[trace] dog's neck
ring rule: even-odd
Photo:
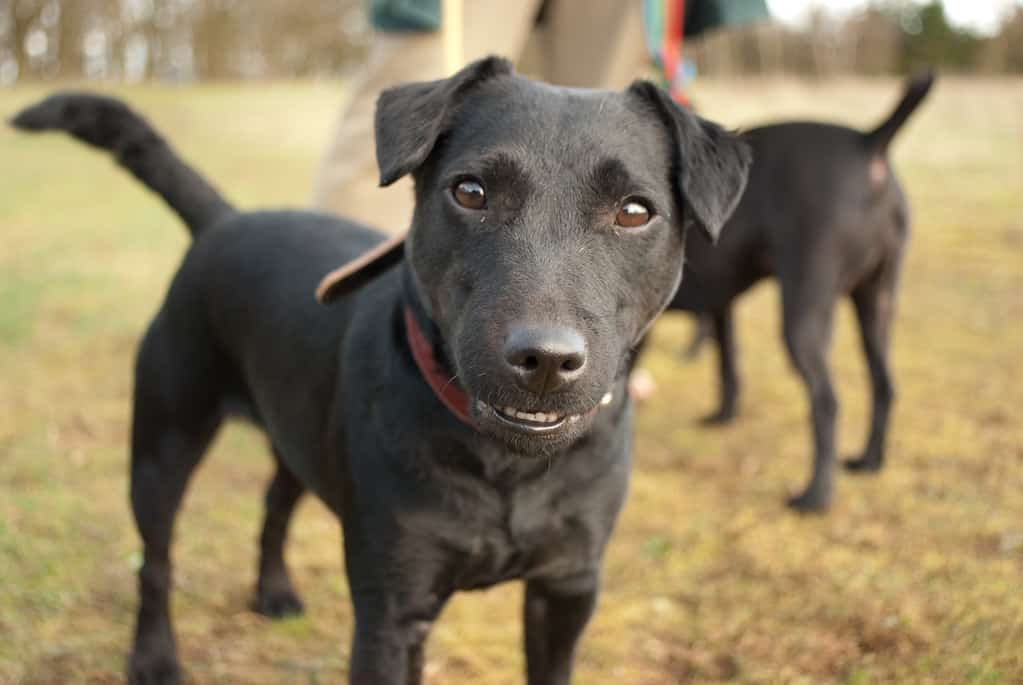
[[[402,267],[402,301],[405,335],[410,351],[419,371],[438,399],[455,417],[468,425],[473,425],[469,415],[469,397],[458,383],[452,365],[448,360],[440,331],[429,315],[418,294],[411,269],[406,261]]]

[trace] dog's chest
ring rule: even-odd
[[[449,559],[453,589],[466,590],[486,587],[508,580],[520,578],[561,578],[581,573],[590,567],[597,552],[594,532],[581,511],[572,506],[572,501],[556,501],[552,493],[526,491],[506,497],[499,508],[488,507],[485,514],[464,521],[460,527],[462,534]]]

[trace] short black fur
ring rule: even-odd
[[[895,391],[887,356],[899,271],[909,231],[909,207],[886,154],[889,142],[930,90],[934,74],[925,73],[911,79],[898,106],[884,122],[869,133],[827,124],[794,122],[751,129],[743,137],[755,153],[745,194],[727,223],[721,241],[714,247],[703,235],[691,234],[687,242],[687,273],[669,308],[708,315],[718,347],[722,393],[719,409],[705,420],[709,423],[724,423],[735,417],[739,393],[732,311],[733,300],[764,277],[775,276],[781,287],[784,339],[794,367],[807,387],[814,435],[814,464],[811,482],[788,503],[799,511],[823,511],[831,502],[838,402],[831,383],[827,359],[834,302],[847,294],[855,306],[873,390],[871,428],[862,454],[845,465],[854,472],[877,472],[883,464],[885,438]]]
[[[284,538],[291,512],[305,489],[317,494],[341,519],[355,622],[349,678],[360,685],[407,685],[420,682],[424,644],[431,625],[452,593],[514,579],[527,582],[524,612],[528,683],[567,684],[577,641],[596,603],[602,555],[627,488],[632,413],[624,375],[636,340],[672,296],[684,260],[678,173],[702,175],[699,163],[732,170],[718,187],[688,188],[687,202],[727,208],[739,194],[748,164],[747,150],[723,132],[704,144],[712,151],[692,161],[675,149],[706,129],[693,118],[683,134],[667,128],[647,87],[616,93],[558,89],[514,76],[506,61],[476,62],[449,80],[403,86],[382,95],[376,120],[381,176],[385,183],[411,171],[416,181],[416,209],[404,259],[355,291],[323,307],[312,296],[323,276],[381,243],[381,234],[347,221],[309,212],[235,212],[138,117],[118,102],[86,95],[59,95],[20,114],[14,125],[31,130],[62,129],[111,151],[188,221],[196,237],[138,351],[132,434],[131,501],[145,550],[139,577],[141,600],[128,676],[132,683],[174,683],[181,679],[169,614],[171,531],[188,480],[224,418],[240,411],[266,430],[278,465],[267,495],[255,607],[274,617],[302,610],[283,561]],[[411,358],[403,321],[406,305],[421,316],[437,355],[472,401],[471,427],[439,403]],[[596,166],[611,159],[661,213],[642,229],[615,226],[616,206],[624,200],[590,184]],[[486,211],[469,211],[454,202],[452,183],[477,173],[489,193]],[[550,432],[498,418],[497,409],[506,406],[565,418]],[[508,339],[536,345],[518,366],[509,360]],[[699,219],[713,233],[726,217],[717,210]],[[564,340],[577,347],[571,369],[562,362]],[[478,166],[478,159],[504,159],[503,164]],[[551,373],[537,382],[536,366]]]

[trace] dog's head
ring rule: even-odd
[[[693,225],[714,240],[742,194],[750,161],[749,149],[734,135],[678,107],[656,86],[639,80],[623,93],[559,88],[517,77],[506,60],[489,58],[470,65],[449,79],[399,86],[381,94],[376,111],[376,146],[382,186],[412,173],[415,183],[415,212],[404,249],[419,299],[438,329],[457,380],[469,395],[473,419],[479,428],[526,454],[547,454],[584,435],[611,385],[626,371],[632,348],[671,298],[681,278],[686,230]],[[321,298],[328,300],[387,267],[399,256],[400,246],[394,241],[377,252],[352,281],[324,281]]]

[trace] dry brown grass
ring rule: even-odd
[[[1023,228],[1023,82],[945,80],[896,142],[894,158],[915,210],[914,232],[900,297],[893,358],[899,389],[887,470],[878,478],[839,477],[837,505],[826,518],[795,518],[780,506],[784,495],[801,485],[810,465],[805,403],[779,342],[775,287],[759,286],[737,309],[746,390],[740,422],[725,430],[703,430],[692,423],[714,403],[712,357],[686,367],[675,356],[688,334],[688,322],[670,317],[658,325],[648,364],[661,383],[661,394],[640,412],[632,493],[608,555],[602,603],[580,649],[578,683],[1023,683]],[[59,137],[29,138],[2,131],[0,135],[0,669],[0,683],[119,682],[132,626],[139,547],[126,499],[126,442],[133,347],[186,245],[185,233],[171,216],[103,157]],[[263,440],[248,428],[226,430],[197,476],[179,524],[175,610],[181,656],[195,683],[335,683],[344,674],[351,624],[336,523],[311,499],[301,506],[288,552],[295,578],[310,610],[305,618],[274,624],[248,611],[262,487],[270,472]],[[340,94],[324,85],[288,84],[274,87],[118,88],[243,206],[303,203]],[[437,626],[429,645],[428,683],[522,683],[518,585],[456,597]],[[736,126],[785,117],[822,117],[865,126],[884,114],[897,96],[895,81],[851,81],[822,85],[791,81],[703,82],[694,95],[704,111]],[[844,453],[854,452],[866,430],[866,382],[851,317],[843,306],[833,358],[842,406],[840,433]],[[6,115],[43,93],[37,87],[0,91],[0,111]]]

